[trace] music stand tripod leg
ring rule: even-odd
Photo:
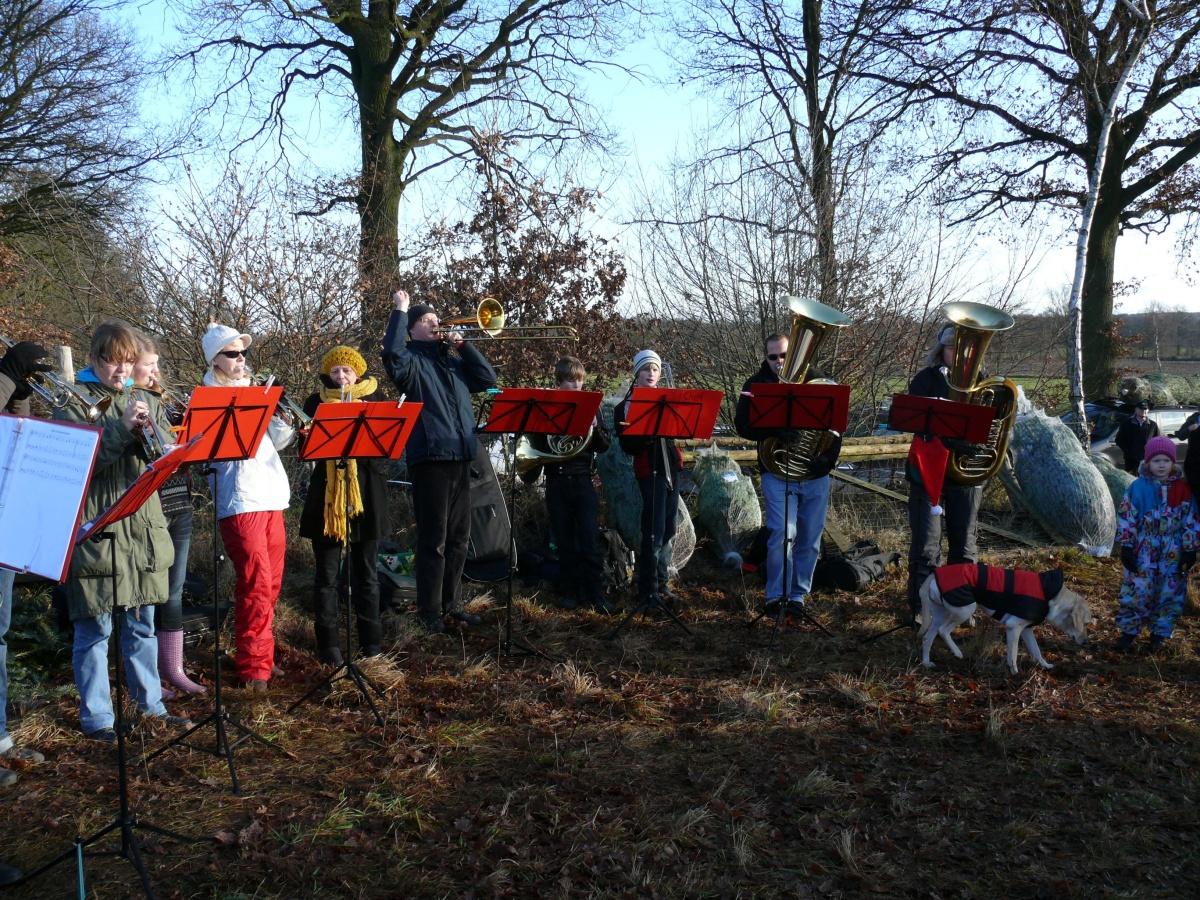
[[[512,436],[513,448],[509,460],[509,497],[508,501],[509,533],[508,548],[509,552],[505,622],[505,637],[501,644],[500,655],[509,659],[518,655],[525,656],[535,656],[548,661],[555,661],[552,656],[512,636],[512,626],[514,598],[514,576],[516,565],[515,518],[516,466],[516,449],[528,423],[532,409],[532,405],[527,405],[520,429]],[[537,401],[528,401],[532,404]]]

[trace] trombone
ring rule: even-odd
[[[190,400],[190,395],[185,395],[176,390],[169,388],[164,382],[157,378],[150,379],[149,389],[156,392],[160,395],[162,404],[169,418],[182,417]]]
[[[311,425],[313,417],[306,414],[301,405],[297,403],[285,392],[281,397],[280,402],[288,415],[292,418],[295,429],[302,432],[307,432]],[[275,379],[274,375],[255,374],[250,375],[251,384],[258,386],[271,387]]]
[[[450,331],[466,331],[465,341],[505,340],[510,341],[535,340],[563,340],[578,341],[577,331],[573,326],[559,325],[505,327],[505,314],[500,303],[493,298],[485,297],[479,304],[474,314],[455,317],[441,321],[438,334],[441,341],[447,341]]]
[[[113,401],[111,396],[98,399],[88,394],[53,371],[40,373],[27,379],[34,392],[53,408],[64,408],[73,400],[84,408],[86,421],[90,424],[96,424]],[[11,349],[16,343],[1,333],[0,342]],[[42,378],[54,387],[53,392],[42,383]]]

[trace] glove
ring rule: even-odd
[[[1196,551],[1192,550],[1190,551],[1183,551],[1180,556],[1180,574],[1186,576],[1191,567],[1196,563],[1197,555]]]
[[[1121,546],[1121,560],[1124,567],[1130,574],[1136,574],[1139,570],[1137,559],[1137,553],[1133,547]]]
[[[943,443],[950,451],[968,456],[976,455],[982,452],[987,448],[986,444],[975,443],[963,440],[943,438]]]
[[[53,371],[55,367],[51,364],[38,361],[48,356],[48,351],[40,345],[30,342],[20,342],[11,347],[0,362],[0,373],[9,376],[17,387],[12,396],[13,400],[25,400],[32,394],[32,388],[26,380],[43,372]]]
[[[801,432],[799,429],[782,429],[777,432],[778,439],[786,443],[792,443],[800,438]]]

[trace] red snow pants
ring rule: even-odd
[[[274,660],[273,613],[281,589],[284,566],[286,542],[283,511],[256,511],[225,517],[219,523],[224,546],[237,574],[235,593],[235,633],[236,637],[235,668],[242,683],[254,680],[270,680]]]

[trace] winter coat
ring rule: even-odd
[[[17,386],[9,376],[0,374],[0,410],[14,415],[29,416],[31,412],[29,398],[17,401],[12,400],[12,395],[16,390]]]
[[[1160,435],[1159,425],[1149,418],[1143,423],[1139,423],[1135,416],[1130,416],[1120,427],[1113,441],[1123,452],[1125,470],[1131,473],[1137,473],[1144,456],[1146,444],[1152,438]]]
[[[215,489],[213,475],[209,475],[209,487],[216,499],[217,519],[250,512],[286,510],[290,503],[290,484],[279,451],[287,448],[294,439],[295,430],[278,416],[272,414],[265,434],[254,456],[247,460],[216,462],[211,465],[216,470]],[[220,386],[210,370],[203,379],[206,386]],[[249,379],[244,379],[233,386],[249,386]]]
[[[1182,468],[1185,476],[1192,490],[1194,498],[1200,493],[1200,427],[1192,430],[1192,426],[1200,422],[1200,411],[1189,416],[1174,436],[1177,440],[1187,440],[1187,450]]]
[[[174,559],[174,550],[157,494],[153,495],[132,515],[108,527],[115,534],[117,606],[124,608],[163,603],[168,599],[168,570]],[[113,504],[146,469],[148,462],[137,434],[119,421],[133,399],[128,391],[115,391],[98,381],[88,368],[77,377],[85,391],[100,399],[112,395],[113,401],[96,425],[103,432],[84,505],[82,522],[92,521]],[[112,548],[107,540],[86,540],[76,546],[71,559],[69,578],[65,587],[70,618],[77,621],[113,611]],[[75,402],[53,411],[54,420],[86,424],[84,410]],[[157,397],[148,392],[142,395],[160,429],[170,429]]]
[[[624,436],[623,431],[623,423],[627,418],[633,388],[614,411],[614,428],[621,450],[632,457],[635,477],[640,480],[667,471],[674,475],[682,470],[682,456],[673,439],[638,436]]]
[[[769,437],[776,437],[780,429],[766,428],[755,428],[750,425],[751,399],[746,394],[751,393],[753,384],[772,384],[780,382],[777,372],[768,361],[764,360],[759,371],[745,382],[738,399],[735,415],[735,430],[740,437],[759,442],[759,453],[758,462],[760,471],[767,471],[761,455],[761,442]],[[809,467],[810,477],[814,479],[825,476],[836,466],[842,443],[841,435],[837,435],[828,449],[813,459]],[[810,371],[806,381],[824,376],[815,371]]]
[[[351,542],[369,541],[389,537],[391,532],[386,491],[386,462],[374,459],[357,460],[358,481],[363,503],[362,513],[349,519],[349,535]],[[315,461],[300,519],[299,532],[301,537],[329,543],[335,539],[325,536],[324,508],[327,485],[328,468],[325,460]],[[321,403],[319,392],[313,392],[304,403],[304,412],[313,416]],[[377,392],[365,398],[366,403],[387,399]],[[322,376],[327,385],[333,385]]]
[[[474,461],[476,452],[475,415],[470,395],[492,389],[497,383],[496,372],[472,343],[463,343],[456,356],[451,354],[449,346],[441,341],[406,341],[408,312],[393,311],[384,340],[382,358],[385,371],[406,400],[424,403],[406,448],[406,458],[410,465],[434,461]]]

